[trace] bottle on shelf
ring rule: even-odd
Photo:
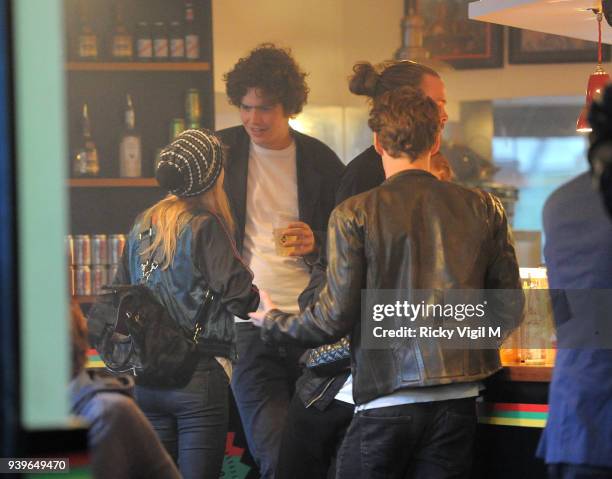
[[[170,25],[170,59],[174,61],[183,61],[185,57],[185,40],[180,23],[177,21],[173,21]]]
[[[124,22],[124,17],[121,3],[117,3],[115,9],[115,25],[112,40],[112,48],[111,55],[113,60],[122,61],[130,61],[133,57],[133,39],[132,35],[127,28]]]
[[[137,38],[136,42],[137,48],[137,57],[139,61],[143,61],[147,62],[153,60],[153,41],[149,24],[145,21],[140,21],[137,25]]]
[[[197,129],[201,127],[201,116],[200,95],[199,90],[195,88],[187,89],[185,100],[185,108],[187,124],[187,127]]]
[[[85,103],[82,110],[82,144],[76,151],[73,162],[73,174],[78,177],[87,176],[98,176],[100,169],[97,148],[95,143],[92,138],[91,132],[91,128],[87,104]]]
[[[168,37],[165,25],[163,22],[159,21],[160,22],[155,22],[154,27],[153,45],[154,55],[155,60],[160,61],[168,61],[169,53],[169,46]]]
[[[82,2],[80,5],[80,29],[77,41],[77,59],[83,61],[96,61],[98,58],[98,38],[90,23],[89,11],[86,3]]]
[[[186,129],[185,124],[185,120],[182,118],[174,118],[171,120],[170,127],[170,131],[169,142],[171,142],[182,132]]]
[[[137,132],[135,126],[135,113],[132,100],[131,95],[127,93],[127,103],[125,113],[125,127],[119,145],[119,163],[120,177],[142,177],[142,158],[141,137]]]
[[[185,56],[188,61],[198,61],[200,58],[200,38],[196,28],[194,6],[190,0],[185,3]]]

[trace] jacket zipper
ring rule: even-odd
[[[321,398],[325,393],[330,386],[333,381],[334,381],[335,377],[332,377],[327,383],[323,389],[320,394],[319,394],[309,402],[306,406],[306,408],[308,408]]]

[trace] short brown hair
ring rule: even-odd
[[[439,110],[436,104],[431,98],[427,97],[418,89],[408,86],[386,92],[375,99],[368,123],[371,129],[375,132],[382,147],[393,157],[408,155],[413,161],[433,147],[441,128]]]
[[[295,115],[301,112],[303,107],[307,100],[309,89],[305,80],[307,74],[302,71],[288,49],[279,48],[269,42],[260,45],[250,52],[248,56],[239,59],[232,70],[225,74],[226,90],[230,103],[238,107],[250,88],[260,89],[265,96],[275,103],[282,103],[285,115]]]

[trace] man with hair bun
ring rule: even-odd
[[[226,188],[236,222],[236,239],[239,250],[252,270],[257,284],[271,291],[286,310],[298,313],[297,299],[308,283],[311,267],[325,243],[325,234],[329,215],[334,206],[334,197],[344,166],[332,150],[316,139],[293,130],[289,124],[289,119],[300,113],[307,99],[308,91],[306,76],[287,49],[278,48],[272,44],[262,44],[240,59],[225,76],[227,95],[230,103],[239,109],[242,125],[223,130],[218,133],[227,148],[227,171]],[[289,404],[299,372],[298,360],[304,348],[267,345],[260,340],[259,330],[250,323],[236,320],[238,358],[234,371],[232,387],[250,450],[264,478],[272,478],[277,464],[279,446]],[[273,239],[273,229],[281,232],[286,257],[278,254]]]
[[[250,314],[266,340],[281,342],[298,342],[312,346],[333,342],[350,333],[355,413],[338,453],[337,477],[342,479],[410,477],[420,479],[469,478],[476,422],[475,400],[479,392],[478,382],[501,368],[498,351],[494,349],[468,349],[461,351],[464,362],[457,361],[457,351],[446,349],[437,338],[426,342],[406,338],[392,342],[384,348],[371,349],[366,346],[361,321],[361,290],[399,290],[506,289],[515,290],[517,294],[506,298],[503,309],[495,313],[506,331],[517,324],[521,317],[523,302],[517,261],[501,202],[489,194],[438,180],[431,172],[431,156],[438,148],[441,124],[439,106],[414,87],[402,87],[382,94],[375,99],[368,123],[374,133],[374,147],[381,157],[386,179],[380,186],[348,199],[335,208],[330,218],[328,233],[328,262],[326,281],[315,302],[298,315],[289,314],[276,308],[269,296],[262,291],[263,311]]]
[[[286,427],[281,444],[281,452],[277,471],[278,479],[325,479],[336,449],[353,415],[352,379],[349,369],[340,365],[326,375],[306,369],[296,383],[296,394],[291,403]],[[411,61],[389,61],[376,65],[366,62],[359,62],[354,65],[349,84],[350,91],[357,95],[366,96],[371,104],[384,93],[407,86],[417,89],[433,100],[438,107],[440,124],[443,129],[448,117],[445,109],[446,101],[445,85],[436,71],[424,65]],[[379,186],[385,179],[382,158],[371,145],[348,164],[342,176],[335,200],[336,206],[350,197]],[[315,301],[325,279],[326,258],[324,250],[314,267],[308,286],[300,296],[299,303],[302,310]],[[440,162],[438,153],[432,158],[434,166],[431,172],[441,180],[450,180],[449,173]]]

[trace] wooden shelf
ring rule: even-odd
[[[68,62],[66,65],[66,71],[94,71],[98,72],[103,71],[182,71],[211,71],[210,63],[206,62]]]
[[[77,303],[82,304],[94,303],[96,300],[97,296],[95,295],[90,295],[86,296],[72,296],[72,299],[76,301]]]
[[[504,380],[518,382],[551,382],[553,367],[551,366],[538,366],[520,365],[505,365],[502,371],[500,374]]]
[[[107,187],[158,187],[157,179],[150,177],[152,178],[74,178],[68,179],[68,185],[71,187],[88,187],[92,188]]]

